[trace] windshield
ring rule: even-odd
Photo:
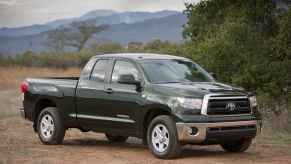
[[[150,82],[155,83],[171,83],[192,82],[210,82],[214,81],[212,77],[204,70],[198,65],[192,62],[188,61],[180,60],[168,59],[162,60],[145,60],[141,62],[141,64]]]

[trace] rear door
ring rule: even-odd
[[[76,92],[76,97],[77,117],[80,122],[82,126],[88,126],[94,129],[100,129],[100,130],[108,128],[108,122],[104,121],[105,117],[107,111],[106,110],[108,106],[108,94],[105,90],[105,85],[108,81],[108,76],[110,72],[112,65],[112,59],[106,58],[102,59],[98,59],[90,64],[91,60],[84,69],[81,76]],[[93,71],[89,71],[89,69],[92,70]]]

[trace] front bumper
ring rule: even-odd
[[[218,143],[230,139],[249,138],[253,138],[260,129],[261,128],[261,124],[259,121],[255,120],[251,120],[249,121],[245,121],[227,122],[205,123],[176,123],[177,130],[179,141],[185,143],[197,143],[195,144],[204,143],[208,143],[209,141],[213,141]]]

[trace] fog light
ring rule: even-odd
[[[198,133],[198,129],[195,127],[191,127],[191,129],[190,127],[188,131],[190,135],[196,135]]]

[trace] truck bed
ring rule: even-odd
[[[26,81],[32,83],[55,83],[53,84],[58,83],[58,84],[61,83],[69,83],[67,82],[72,83],[72,82],[74,83],[78,82],[79,78],[80,77],[42,77],[38,78],[38,77],[36,78],[27,78]]]
[[[79,77],[42,77],[40,78],[35,78],[38,79],[51,79],[64,80],[79,80]]]
[[[53,93],[53,95],[58,97],[61,96],[65,96],[74,97],[76,88],[78,83],[79,77],[44,77],[40,78],[29,78],[25,80],[29,83],[30,88],[31,86],[34,89],[30,90],[36,94],[43,95],[41,94],[48,95],[49,95]]]

